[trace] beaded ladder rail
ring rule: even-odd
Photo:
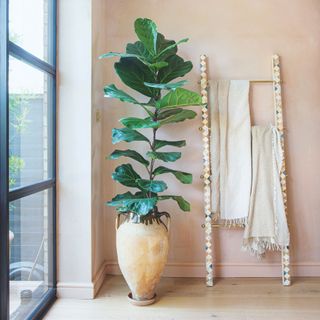
[[[280,133],[281,137],[281,145],[283,154],[285,154],[284,145],[284,135],[283,116],[282,105],[281,88],[280,65],[280,57],[277,55],[273,55],[272,59],[273,83],[274,104],[275,108],[275,123],[277,128]],[[291,284],[290,273],[290,262],[289,247],[287,247],[282,249],[281,253],[282,259],[282,283],[284,286],[288,286]],[[283,197],[285,212],[287,216],[287,199],[286,176],[286,172],[285,159],[284,159],[280,173],[280,182]]]
[[[202,177],[204,182],[204,193],[205,229],[205,240],[206,262],[206,286],[213,286],[213,274],[212,243],[212,224],[211,201],[211,186],[210,177],[211,173],[210,164],[210,152],[209,135],[210,137],[208,106],[208,94],[207,90],[208,84],[207,73],[206,56],[201,54],[200,61],[201,80],[200,82],[202,102],[204,104],[202,107],[202,126],[201,128],[203,144],[203,173]]]
[[[211,183],[210,178],[211,174],[210,157],[210,128],[208,106],[208,88],[207,65],[207,57],[204,55],[200,55],[200,64],[201,78],[200,83],[202,102],[204,104],[202,108],[202,126],[200,129],[202,133],[203,147],[203,173],[201,177],[204,182],[204,204],[205,222],[203,226],[205,230],[205,242],[206,264],[206,286],[213,286],[213,263],[212,252],[213,248],[212,231],[212,227],[215,226],[219,227],[220,226],[214,223],[211,208]],[[272,68],[273,80],[256,80],[250,82],[269,82],[273,83],[273,87],[275,114],[275,124],[281,135],[281,144],[283,153],[284,155],[284,134],[281,89],[280,66],[280,59],[278,55],[272,55]],[[291,285],[290,274],[290,260],[289,247],[287,247],[282,249],[281,254],[282,276],[282,285],[287,286]],[[281,188],[283,196],[286,215],[287,215],[287,203],[286,176],[285,161],[284,159],[280,175]]]

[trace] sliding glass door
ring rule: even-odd
[[[0,319],[37,319],[44,313],[55,298],[56,273],[55,268],[56,261],[55,244],[55,200],[56,196],[55,183],[55,85],[56,81],[55,54],[56,7],[55,0],[0,0],[0,174]]]

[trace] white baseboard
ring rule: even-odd
[[[57,297],[60,298],[81,299],[93,299],[94,297],[94,287],[92,282],[85,283],[73,282],[58,282],[57,285]]]
[[[83,283],[77,282],[57,282],[57,294],[58,298],[84,299],[93,299],[96,295],[101,287],[104,281],[106,273],[106,262],[103,262],[98,271],[94,277],[92,282]]]
[[[105,279],[106,274],[105,269],[106,271],[106,261],[104,261],[101,265],[98,271],[94,277],[93,284],[93,296],[95,297],[103,284]]]
[[[280,263],[219,263],[214,266],[214,272],[216,277],[281,277],[281,267]],[[205,277],[205,265],[202,263],[167,263],[163,276],[166,277]],[[295,263],[291,264],[291,275],[301,277],[316,276],[320,276],[320,263],[308,262],[304,263]],[[106,274],[110,274],[117,275],[122,274],[116,261],[107,261],[105,270]]]

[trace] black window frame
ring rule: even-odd
[[[35,193],[50,189],[52,190],[52,227],[53,243],[51,248],[52,252],[52,261],[48,262],[53,281],[48,290],[43,296],[34,310],[29,313],[26,319],[41,319],[47,311],[56,298],[56,192],[56,55],[57,5],[56,0],[49,0],[49,30],[51,42],[49,49],[50,63],[40,59],[9,40],[9,0],[0,0],[0,293],[0,320],[10,320],[9,298],[9,203]],[[48,74],[51,78],[52,84],[50,92],[51,103],[53,108],[51,121],[52,129],[51,153],[52,157],[52,178],[30,185],[17,188],[9,191],[9,165],[8,161],[9,153],[9,124],[8,85],[9,56],[20,60]]]

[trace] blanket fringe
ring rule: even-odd
[[[265,256],[266,251],[280,251],[283,247],[277,243],[276,239],[272,237],[255,237],[253,238],[245,239],[242,246],[241,250],[249,252],[251,255],[256,257],[260,259]]]
[[[247,222],[247,217],[242,217],[244,218],[230,219],[220,219],[218,220],[219,224],[223,225],[223,226],[231,228],[232,227],[240,227],[244,228]]]

